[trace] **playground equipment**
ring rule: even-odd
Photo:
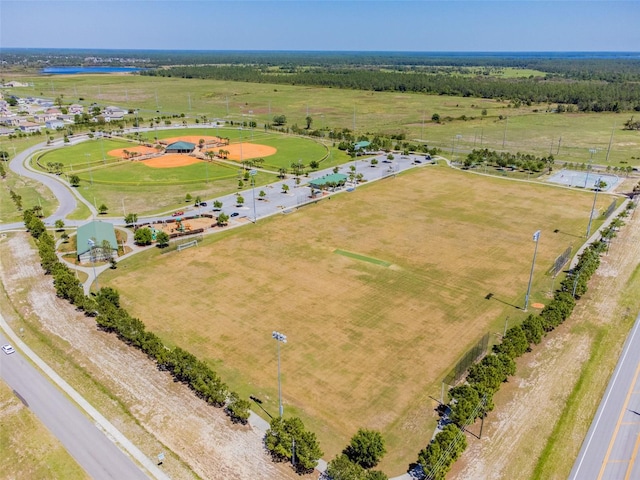
[[[192,229],[191,225],[188,223],[184,223],[182,218],[180,217],[175,218],[176,226],[174,230],[178,232],[183,233],[186,231],[191,231]]]

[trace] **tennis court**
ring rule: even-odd
[[[600,180],[606,183],[605,187],[600,190],[604,191],[609,191],[615,188],[618,184],[622,182],[622,178],[612,174],[603,174],[599,172],[587,172],[563,169],[551,176],[548,180],[548,182],[574,187],[582,188],[593,189],[597,181]]]

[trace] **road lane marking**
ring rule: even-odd
[[[597,479],[601,480],[605,470],[610,455],[614,444],[616,439],[624,416],[627,410],[627,406],[634,391],[637,380],[640,373],[640,362],[637,366],[632,383],[627,393],[624,404],[622,408],[612,436],[610,440],[608,448],[605,456],[603,460],[601,468]]]
[[[586,453],[589,451],[590,445],[598,428],[602,416],[615,385],[622,366],[624,363],[631,346],[634,342],[634,338],[640,326],[640,315],[636,320],[630,336],[627,338],[626,345],[616,368],[613,379],[610,383],[611,387],[606,394],[604,399],[601,402],[595,423],[592,424],[591,435],[589,436],[584,449],[580,449],[585,453],[581,457],[575,469],[574,480],[579,479],[578,474],[585,459]]]
[[[635,461],[638,451],[639,446],[640,448],[640,434],[638,434],[636,440],[633,452],[626,472],[625,479],[625,480],[629,480]]]

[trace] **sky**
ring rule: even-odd
[[[16,47],[27,48],[150,49],[167,50],[271,50],[461,52],[592,51],[640,51],[640,0],[632,1],[541,1],[430,0],[396,1],[290,0],[286,1],[96,0],[69,1],[65,0],[0,0],[0,49]]]

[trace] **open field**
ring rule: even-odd
[[[63,479],[89,479],[87,475],[60,443],[38,419],[19,399],[4,382],[0,381],[0,470],[2,478]]]
[[[284,332],[290,341],[282,348],[282,379],[285,414],[300,414],[319,437],[327,458],[332,458],[359,427],[380,429],[386,437],[389,452],[381,467],[391,475],[401,473],[430,438],[435,420],[431,395],[439,396],[440,382],[459,357],[487,331],[502,331],[506,315],[511,325],[525,316],[517,307],[523,305],[534,244],[530,238],[535,230],[542,229],[531,299],[531,303],[545,303],[552,279],[544,274],[567,245],[581,243],[593,197],[589,193],[473,175],[443,167],[422,169],[364,187],[284,217],[275,217],[247,227],[208,238],[196,248],[161,256],[155,249],[123,261],[119,270],[104,273],[104,283],[118,288],[128,309],[170,344],[179,345],[212,363],[234,390],[262,398],[267,412],[277,413],[276,346],[270,331]],[[597,208],[602,209],[612,200],[606,195],[599,196]],[[336,255],[336,248],[356,255]],[[375,263],[360,260],[358,256],[376,259]]]
[[[355,128],[356,132],[405,133],[408,139],[421,139],[433,146],[451,150],[455,135],[462,135],[457,142],[459,153],[481,145],[491,149],[527,152],[543,156],[552,151],[559,161],[584,162],[589,161],[589,148],[596,148],[595,163],[605,163],[606,153],[611,140],[610,164],[614,166],[639,165],[640,161],[637,151],[640,143],[637,132],[621,130],[623,124],[632,113],[555,114],[547,104],[514,107],[507,102],[487,99],[348,90],[191,79],[148,77],[133,75],[58,75],[54,77],[23,77],[27,81],[34,82],[35,86],[19,89],[27,95],[42,95],[54,98],[60,94],[75,101],[79,97],[102,104],[116,104],[140,109],[140,115],[146,119],[156,116],[156,110],[167,116],[184,114],[192,118],[206,115],[209,119],[220,118],[241,121],[271,122],[273,115],[285,114],[289,125],[305,125],[305,116],[313,117],[313,128]],[[431,116],[438,112],[443,124],[432,123]],[[486,108],[487,116],[481,115]]]

